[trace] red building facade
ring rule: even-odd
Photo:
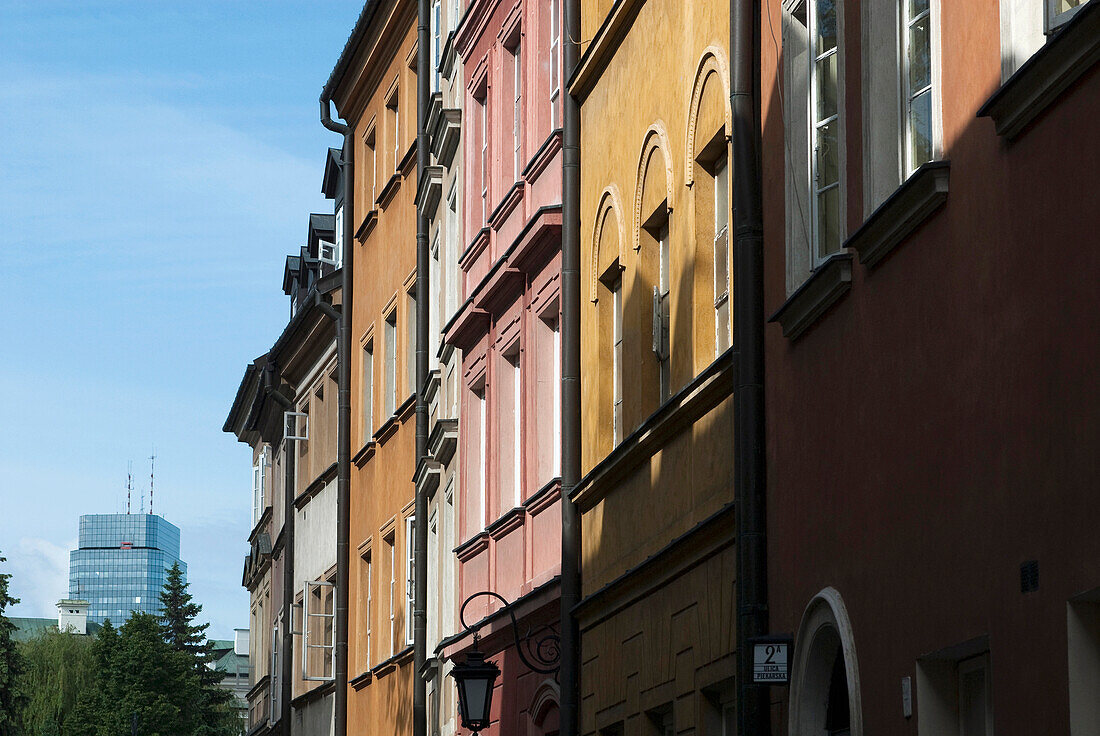
[[[1100,348],[1095,309],[1100,263],[1095,226],[1100,107],[1100,5],[1085,2],[774,0],[764,3],[762,58],[766,309],[775,316],[766,333],[770,629],[795,634],[791,688],[775,691],[776,734],[874,734],[967,736],[1100,733],[1100,493],[1100,397],[1094,376]]]
[[[536,734],[557,732],[557,687],[552,677],[529,670],[519,659],[513,644],[510,614],[517,618],[521,632],[556,625],[559,618],[560,528],[560,385],[561,75],[560,5],[556,2],[507,2],[474,0],[452,38],[465,86],[462,155],[464,159],[463,248],[459,261],[462,305],[444,332],[444,339],[462,351],[459,409],[460,475],[458,487],[458,605],[477,592],[492,591],[509,601],[508,611],[492,596],[476,597],[465,610],[465,623],[482,622],[480,646],[503,670],[494,699],[494,724],[485,734]],[[447,646],[445,656],[454,657],[469,649],[473,638],[461,635]]]

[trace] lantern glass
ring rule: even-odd
[[[486,662],[483,655],[475,650],[468,655],[465,662],[455,666],[452,672],[458,691],[459,709],[463,727],[474,732],[480,731],[488,727],[490,719],[492,695],[495,681],[500,672],[499,668],[492,662]]]

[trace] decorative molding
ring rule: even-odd
[[[363,243],[377,224],[377,208],[373,208],[366,213],[362,222],[355,233],[354,237],[361,243]]]
[[[515,182],[503,196],[494,209],[489,215],[488,220],[489,226],[498,231],[505,220],[523,200],[525,186],[524,182],[521,180]]]
[[[816,268],[809,277],[784,303],[769,319],[768,323],[777,322],[781,324],[784,336],[793,341],[803,334],[809,327],[851,288],[851,265],[852,257],[850,253],[838,253],[825,261]]]
[[[635,191],[634,212],[634,220],[632,230],[633,247],[636,252],[640,250],[640,233],[643,223],[641,210],[643,203],[643,190],[654,148],[659,149],[664,158],[666,179],[666,208],[670,216],[672,212],[672,197],[673,175],[671,148],[668,135],[663,122],[659,120],[650,126],[646,132],[638,164]]]
[[[373,457],[378,447],[378,443],[372,439],[366,442],[355,454],[352,458],[352,462],[356,465],[357,468],[362,468],[364,464]]]
[[[530,183],[534,183],[547,168],[561,149],[563,132],[559,127],[551,132],[529,160],[522,172],[523,179]]]
[[[436,460],[444,465],[450,462],[457,448],[458,428],[458,418],[440,419],[435,422],[428,439],[428,450]]]
[[[860,263],[870,267],[876,264],[919,227],[947,201],[950,167],[950,161],[932,161],[922,165],[892,194],[878,207],[845,243],[843,247],[854,249],[859,255]]]
[[[618,236],[618,248],[616,256],[620,264],[625,263],[625,258],[623,248],[625,240],[623,211],[621,197],[617,184],[613,183],[602,192],[594,226],[592,250],[593,254],[590,284],[591,302],[595,304],[598,300],[598,282],[601,271],[600,266],[600,244],[604,225],[608,211],[614,213],[617,222]]]
[[[425,168],[423,181],[419,191],[419,200],[417,204],[418,214],[422,217],[427,217],[434,212],[442,197],[444,167],[439,165],[432,165]]]
[[[1049,107],[1076,81],[1100,60],[1100,3],[1088,2],[1000,87],[977,112],[978,117],[989,117],[993,120],[997,134],[1011,141],[1018,136]]]
[[[733,127],[728,65],[723,49],[710,45],[704,51],[697,68],[689,105],[685,170],[685,185],[690,188],[694,183],[695,155],[695,144],[698,115],[704,84],[711,73],[718,75],[722,85],[722,97],[724,104],[726,141],[731,140]]]
[[[336,477],[338,464],[334,462],[326,468],[308,485],[304,491],[293,499],[294,507],[299,510],[330,483]]]
[[[630,29],[645,0],[617,0],[597,31],[582,56],[572,77],[567,81],[566,88],[582,104],[587,96],[595,87],[604,71],[608,68],[611,59]]]
[[[399,172],[395,172],[390,178],[379,193],[375,202],[376,208],[385,209],[395,193],[400,188],[402,181],[402,177]]]

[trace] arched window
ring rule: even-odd
[[[670,223],[671,207],[671,168],[666,134],[657,126],[652,126],[647,134],[640,159],[635,200],[635,246],[639,253],[636,286],[645,294],[651,294],[651,310],[648,328],[652,357],[642,368],[642,385],[648,387],[639,404],[645,416],[671,396],[673,384],[672,336],[673,303],[675,295],[673,283],[677,277],[672,251]]]
[[[707,49],[700,61],[694,85],[689,114],[688,137],[687,183],[692,188],[695,234],[694,318],[698,321],[696,334],[713,336],[713,350],[703,352],[696,370],[700,370],[729,347],[732,339],[731,322],[731,244],[729,235],[730,197],[729,165],[732,116],[729,101],[728,71],[719,49]]]
[[[842,599],[835,589],[827,588],[814,597],[803,616],[796,639],[791,674],[789,736],[862,736],[861,702],[858,670],[853,633]]]
[[[601,428],[600,437],[611,436],[611,445],[600,450],[606,452],[614,448],[624,437],[624,390],[623,257],[621,251],[622,232],[619,200],[616,189],[612,187],[605,191],[599,207],[594,233],[592,301],[596,304],[596,316],[599,339],[601,374],[605,376],[601,383],[601,405],[597,415]]]

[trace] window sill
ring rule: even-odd
[[[362,222],[354,235],[355,239],[361,243],[364,242],[377,223],[377,214],[378,210],[375,208],[367,212]]]
[[[352,462],[357,468],[361,468],[371,457],[373,457],[377,448],[377,443],[373,439],[366,442],[355,454],[352,458]]]
[[[921,166],[871,214],[861,227],[847,241],[844,247],[854,249],[859,255],[859,262],[869,267],[876,264],[919,227],[947,201],[950,167],[949,161],[932,161]]]
[[[402,179],[400,172],[394,172],[379,194],[375,203],[377,209],[385,209],[392,197],[400,187]]]
[[[779,322],[782,327],[784,336],[794,341],[810,327],[851,288],[851,266],[852,256],[848,253],[839,253],[829,258],[815,269],[805,283],[801,285],[769,319],[769,323]]]
[[[380,678],[392,672],[407,661],[411,659],[414,649],[412,646],[408,646],[396,654],[385,660],[374,667],[370,672],[371,678]]]
[[[355,690],[358,691],[370,683],[374,679],[372,674],[369,670],[360,674],[349,681],[349,685]]]
[[[1015,139],[1067,89],[1100,59],[1100,3],[1090,2],[1084,6],[1068,21],[990,97],[978,112],[978,117],[989,117],[993,120],[997,134],[1011,140]]]

